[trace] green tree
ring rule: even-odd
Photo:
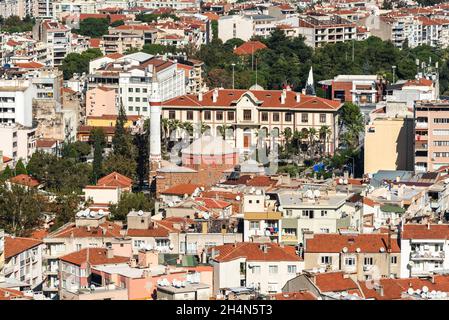
[[[100,38],[104,35],[108,33],[108,29],[109,23],[108,19],[102,18],[87,18],[83,20],[81,20],[79,25],[79,29],[73,31],[81,35],[87,36],[93,38]]]
[[[63,193],[58,193],[53,203],[51,203],[51,212],[53,212],[55,216],[54,224],[53,224],[51,229],[55,230],[67,223],[74,221],[76,212],[80,209],[81,200],[79,195],[72,193],[65,194]]]
[[[111,22],[110,26],[115,28],[116,27],[120,26],[125,24],[123,20],[117,20],[113,22]]]
[[[103,170],[102,163],[103,165],[103,152],[106,145],[105,135],[103,129],[99,128],[96,128],[91,131],[90,136],[90,141],[92,142],[94,150],[94,155],[92,173],[92,179],[95,184],[100,176],[101,177]]]
[[[17,236],[27,236],[35,229],[41,226],[43,221],[43,205],[44,201],[34,188],[27,188],[14,184],[9,188],[4,184],[0,184],[0,229],[3,229],[7,232]]]
[[[0,180],[3,181],[4,181],[12,177],[13,175],[11,170],[9,166],[6,166],[6,167],[1,174]]]
[[[73,159],[78,162],[79,161],[80,161],[91,153],[91,147],[88,143],[80,141],[76,141],[76,142],[67,143],[67,142],[64,143],[61,148],[61,157],[69,159]]]
[[[25,166],[20,158],[15,167],[15,175],[25,174],[29,174],[28,173]]]
[[[89,62],[94,59],[102,56],[101,51],[97,48],[91,48],[80,54],[78,53],[70,53],[64,58],[62,62],[61,69],[63,71],[64,79],[68,80],[72,77],[75,72],[79,74],[85,72],[86,74],[89,70]]]
[[[132,210],[142,210],[147,212],[154,210],[154,200],[148,197],[142,193],[123,193],[118,203],[110,205],[110,214],[111,212],[110,218],[113,220],[120,220],[125,221],[128,213]]]
[[[349,148],[354,148],[358,145],[360,134],[364,129],[364,123],[363,116],[361,112],[359,107],[353,103],[347,102],[343,106],[340,110],[340,126],[345,129],[339,132],[343,132],[342,139]]]

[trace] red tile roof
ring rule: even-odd
[[[170,195],[177,195],[182,196],[186,194],[191,195],[196,189],[201,187],[201,185],[193,184],[179,184],[165,190],[161,192],[161,194]]]
[[[0,300],[12,300],[16,298],[24,298],[31,299],[23,296],[25,295],[21,292],[17,290],[6,288],[0,288]]]
[[[27,250],[35,247],[43,243],[42,241],[36,239],[19,237],[7,237],[9,236],[5,237],[5,243],[4,245],[5,249],[4,251],[5,255],[5,259],[8,259],[21,253]]]
[[[273,186],[278,182],[273,180],[269,177],[265,176],[256,176],[246,182],[246,186],[263,187]]]
[[[25,185],[23,186],[32,187],[36,187],[40,185],[40,182],[37,180],[28,175],[24,174],[20,174],[16,176],[9,179],[10,182],[14,184]]]
[[[421,78],[417,80],[416,79],[412,80],[408,80],[404,85],[405,86],[431,86],[433,85],[433,81],[428,79],[422,78]]]
[[[264,244],[259,243],[245,242],[233,244],[227,244],[210,248],[209,251],[215,250],[219,254],[212,259],[221,262],[226,262],[241,258],[246,258],[247,261],[300,261],[301,259],[296,253],[294,247],[289,246],[281,247],[280,245],[273,243],[267,243],[268,249],[266,253],[260,247]]]
[[[101,43],[101,39],[96,38],[93,38],[89,39],[89,46],[92,48],[99,48]]]
[[[383,290],[383,295],[373,287],[372,281],[365,282],[360,280],[359,284],[364,296],[368,299],[385,300],[394,300],[401,299],[402,294],[407,292],[408,288],[413,288],[415,290],[419,289],[421,290],[423,286],[427,286],[431,292],[433,290],[449,293],[449,276],[445,275],[435,275],[432,281],[428,279],[413,278],[395,279],[379,279],[378,281]]]
[[[201,14],[205,16],[210,20],[213,21],[217,21],[219,20],[219,16],[217,14],[210,12],[206,12]]]
[[[244,43],[238,47],[234,49],[234,54],[239,55],[250,55],[260,50],[266,49],[267,47],[266,45],[259,41],[249,41]]]
[[[127,232],[127,236],[132,237],[164,237],[164,238],[169,236],[169,232],[170,231],[165,228],[159,227],[155,228],[147,229],[128,229]]]
[[[129,261],[129,257],[115,256],[115,255],[111,258],[107,258],[107,249],[103,248],[87,248],[76,252],[71,253],[67,255],[60,257],[60,260],[74,264],[80,266],[83,264],[88,262],[91,265],[116,264],[119,263],[125,263]]]
[[[118,59],[124,56],[123,54],[117,53],[112,53],[104,56],[112,59]]]
[[[26,69],[39,69],[44,67],[44,64],[38,63],[39,62],[30,61],[32,62],[20,63],[15,63],[15,66],[19,68]]]
[[[93,238],[110,237],[117,237],[121,236],[120,232],[121,228],[119,225],[111,222],[104,222],[98,227],[91,227],[89,231],[87,227],[76,227],[74,223],[60,230],[58,230],[54,233],[50,235],[53,238],[66,238],[71,237],[80,238],[95,237]]]
[[[194,199],[196,200],[194,201],[201,202],[206,208],[211,209],[223,209],[229,206],[231,206],[231,203],[224,201],[211,198],[205,198],[199,197]]]
[[[64,87],[63,89],[62,87],[62,92],[71,93],[69,94],[74,94],[78,93],[70,88],[66,87]]]
[[[41,240],[47,236],[48,234],[48,230],[40,229],[42,230],[36,230],[31,233],[30,238]]]
[[[212,98],[214,90],[211,90],[203,94],[202,102],[198,100],[198,95],[189,94],[170,99],[163,102],[163,106],[169,107],[170,106],[176,107],[180,106],[191,107],[200,107],[211,106],[230,107],[235,106],[236,101],[240,99],[244,94],[249,93],[253,94],[258,101],[260,108],[272,108],[318,110],[329,110],[335,112],[342,106],[341,102],[326,99],[314,96],[309,96],[300,94],[300,101],[296,103],[296,92],[290,91],[286,91],[286,96],[285,103],[281,105],[281,98],[282,90],[247,90],[219,89],[218,92],[217,102],[213,102]]]
[[[6,157],[7,156],[2,156],[2,160],[4,164],[5,163],[12,161],[12,158]]]
[[[111,186],[123,188],[128,188],[132,187],[133,181],[133,180],[117,172],[113,172],[108,175],[98,180],[97,185],[98,186]]]
[[[50,148],[54,146],[57,142],[57,140],[51,139],[38,139],[36,142],[36,147],[39,148]]]
[[[342,272],[330,272],[326,273],[320,273],[315,275],[313,280],[315,284],[321,292],[339,292],[353,290],[357,290],[359,289],[356,282],[355,282],[350,278]]]
[[[406,239],[449,239],[449,224],[428,224],[430,225],[424,224],[405,224],[402,233],[401,238]]]
[[[347,252],[355,253],[358,247],[362,253],[380,253],[381,248],[387,252],[388,242],[388,234],[357,234],[353,235],[341,234],[315,234],[313,238],[306,240],[306,253],[335,253],[342,252],[343,248],[347,248]],[[391,252],[398,253],[400,252],[400,250],[397,239],[391,238]]]

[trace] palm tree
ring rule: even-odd
[[[165,147],[167,144],[167,139],[169,136],[169,119],[165,118],[162,118],[161,121],[161,125],[162,137]]]
[[[283,132],[282,131],[282,135],[284,136],[285,141],[285,145],[288,145],[293,134],[291,128],[287,128],[289,127],[285,128]]]
[[[314,158],[313,157],[315,153],[316,141],[317,130],[313,127],[308,130],[309,134],[308,136],[309,138],[309,144],[310,158]]]
[[[322,140],[324,147],[323,153],[325,156],[327,149],[327,148],[332,131],[329,126],[325,125],[321,127],[319,131],[320,138],[322,138]]]
[[[190,136],[194,135],[193,134],[193,126],[191,122],[185,122],[181,123],[180,127],[184,129],[189,135]]]

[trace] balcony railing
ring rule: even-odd
[[[441,251],[442,252],[433,252],[427,251],[429,252],[412,252],[411,255],[411,259],[414,260],[444,260],[445,256],[445,253]]]
[[[428,127],[428,123],[426,122],[416,122],[416,128],[419,129],[427,129]]]

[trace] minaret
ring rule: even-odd
[[[150,164],[150,176],[150,182],[156,173],[156,170],[160,168],[160,164],[162,159],[161,152],[161,121],[162,107],[161,98],[159,92],[159,87],[157,82],[153,81],[152,85],[152,89],[149,97],[150,119],[150,156],[149,160]]]
[[[312,66],[311,66],[308,77],[305,89],[307,95],[311,95],[313,96],[317,95],[315,93],[314,85],[313,72]]]

